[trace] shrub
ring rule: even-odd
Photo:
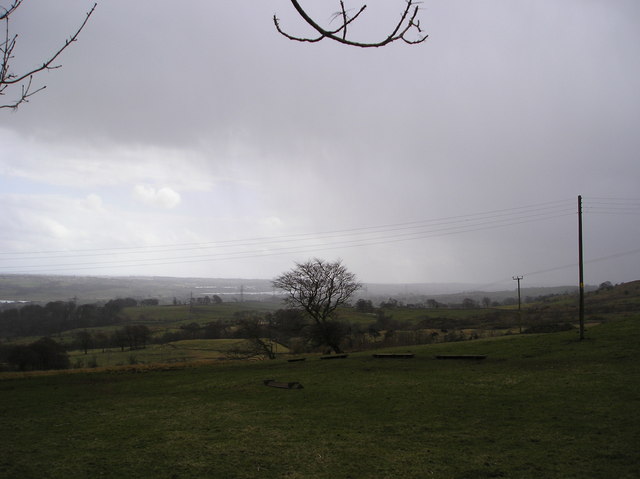
[[[28,345],[18,345],[11,348],[6,359],[9,364],[22,371],[34,370],[66,369],[70,367],[70,361],[67,352],[63,346],[50,338],[46,337]]]
[[[550,333],[571,330],[575,328],[572,324],[565,322],[561,323],[543,323],[530,326],[522,332],[526,334],[545,333]]]

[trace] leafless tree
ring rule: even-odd
[[[302,309],[311,317],[315,324],[312,330],[313,340],[319,345],[323,344],[328,346],[336,352],[340,352],[340,340],[346,333],[346,328],[335,320],[334,316],[337,308],[346,303],[361,286],[354,275],[340,261],[330,262],[319,259],[314,259],[303,263],[298,263],[295,268],[285,273],[273,280],[273,286],[286,293],[285,301],[289,306]]]
[[[14,99],[0,104],[0,108],[8,108],[15,109],[20,105],[29,101],[29,98],[47,87],[45,86],[33,88],[33,80],[35,75],[44,71],[60,68],[61,64],[54,64],[58,58],[78,37],[96,8],[97,4],[93,5],[76,31],[52,54],[37,66],[22,72],[13,72],[11,68],[11,62],[14,57],[14,50],[16,46],[18,35],[10,32],[9,24],[11,16],[22,4],[24,0],[13,0],[6,6],[0,4],[0,21],[3,25],[4,35],[0,43],[0,97],[17,90],[14,94]]]
[[[60,68],[60,64],[55,63],[58,58],[78,37],[97,7],[97,2],[93,5],[76,31],[52,54],[37,66],[22,72],[12,72],[11,65],[18,35],[11,33],[9,28],[10,18],[22,4],[24,0],[10,0],[7,5],[0,5],[0,23],[3,23],[4,35],[0,37],[0,97],[15,91],[14,98],[0,103],[0,108],[16,109],[20,105],[29,101],[32,96],[46,88],[46,84],[37,88],[33,86],[34,76],[44,71]],[[347,45],[365,48],[372,47],[381,47],[399,40],[409,44],[418,44],[424,42],[429,36],[423,33],[417,16],[420,9],[418,0],[406,0],[406,6],[399,19],[389,34],[378,42],[361,42],[348,39],[348,28],[365,10],[368,6],[362,5],[353,16],[349,14],[343,0],[339,0],[340,10],[332,16],[341,20],[338,27],[331,29],[323,27],[310,16],[300,4],[298,0],[290,0],[293,6],[302,19],[317,32],[318,36],[310,38],[292,36],[281,28],[279,19],[274,15],[273,19],[277,31],[289,39],[302,42],[318,42],[326,38]]]
[[[408,44],[418,44],[424,42],[429,35],[424,34],[420,26],[420,22],[417,18],[420,2],[416,0],[406,0],[406,6],[394,28],[388,35],[378,42],[361,42],[348,39],[348,26],[358,18],[366,9],[366,5],[361,6],[357,12],[351,17],[348,13],[343,0],[340,0],[340,11],[335,13],[332,17],[340,19],[340,24],[337,28],[331,29],[320,26],[302,7],[297,0],[290,1],[298,13],[305,21],[310,26],[317,32],[318,36],[312,37],[299,37],[288,34],[281,28],[279,19],[274,15],[273,19],[277,31],[289,39],[301,42],[318,42],[326,38],[347,45],[365,48],[372,47],[381,47],[396,41],[401,40]],[[415,34],[414,38],[410,38],[410,34]]]
[[[237,336],[247,340],[236,345],[235,352],[237,354],[244,351],[247,357],[266,357],[270,359],[275,359],[276,355],[274,351],[275,344],[271,337],[270,327],[262,324],[260,320],[255,318],[241,320],[239,326],[236,332]]]
[[[265,357],[269,359],[275,359],[276,357],[274,350],[275,343],[263,338],[255,337],[249,339],[243,340],[230,346],[225,352],[225,357],[229,359],[249,359],[253,358],[258,359],[264,359]]]

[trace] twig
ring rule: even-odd
[[[343,0],[340,0],[340,12],[336,13],[334,17],[342,17],[342,25],[333,31],[322,27],[304,10],[297,0],[290,0],[293,6],[306,23],[319,33],[319,37],[297,37],[289,34],[281,28],[279,19],[274,15],[273,20],[277,31],[288,39],[301,42],[318,42],[326,38],[346,45],[364,48],[381,47],[396,41],[401,40],[408,44],[418,44],[424,42],[428,37],[421,29],[419,20],[415,20],[419,10],[419,2],[415,0],[406,0],[406,7],[399,20],[390,34],[381,41],[369,43],[354,41],[347,38],[347,26],[357,18],[367,8],[364,4],[353,17],[349,18],[346,11]],[[415,40],[408,37],[408,33],[414,29],[418,32],[418,36]]]
[[[32,69],[24,73],[18,75],[11,73],[9,65],[13,55],[13,51],[16,45],[17,35],[10,37],[9,32],[9,17],[21,4],[23,0],[15,0],[0,16],[0,21],[5,21],[5,39],[0,45],[0,49],[2,60],[2,64],[0,67],[0,96],[4,95],[7,88],[22,82],[21,93],[18,99],[9,104],[0,105],[0,108],[7,108],[16,109],[20,104],[28,102],[28,99],[32,96],[46,88],[45,85],[31,92],[31,88],[34,75],[46,70],[54,70],[62,66],[53,64],[56,60],[72,43],[76,41],[80,33],[84,28],[97,6],[96,2],[86,14],[84,20],[79,27],[64,43],[58,50],[39,66]]]

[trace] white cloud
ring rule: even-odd
[[[278,217],[272,216],[268,217],[266,217],[260,220],[261,225],[266,226],[266,227],[276,229],[282,226],[283,224],[282,220]]]
[[[164,187],[157,189],[148,185],[135,185],[133,193],[135,198],[146,204],[170,209],[176,207],[181,201],[181,195],[169,187]]]
[[[166,184],[170,182],[181,190],[200,191],[208,191],[221,177],[225,172],[216,170],[206,158],[210,155],[221,156],[225,153],[148,145],[119,145],[106,142],[65,141],[52,138],[47,134],[32,136],[18,133],[0,123],[0,142],[3,146],[0,156],[0,174],[6,177],[33,181],[51,185],[76,188],[92,188],[117,186],[126,183],[136,183],[149,182],[156,184]],[[178,169],[181,174],[176,176]]]
[[[0,197],[3,217],[0,246],[3,251],[115,248],[309,234],[472,214],[584,195],[637,198],[639,137],[634,128],[640,123],[639,1],[587,2],[583,0],[524,2],[431,1],[421,20],[431,39],[421,46],[398,45],[376,50],[351,49],[326,42],[310,46],[287,41],[275,32],[269,19],[274,12],[293,33],[307,31],[289,2],[196,2],[177,12],[167,0],[113,1],[101,5],[77,44],[65,52],[63,68],[46,76],[47,89],[16,113],[0,113]],[[308,255],[339,256],[363,278],[378,281],[492,280],[567,263],[574,257],[573,217],[552,222],[435,240],[431,238],[382,245],[255,258],[188,262],[185,266],[159,265],[155,273],[269,277]],[[21,47],[48,45],[76,25],[78,1],[33,2],[14,26],[22,35]],[[627,217],[586,217],[589,255],[602,256],[635,248],[640,232]],[[401,0],[379,0],[353,30],[360,39],[381,31],[404,4]],[[175,41],[162,50],[155,43],[169,29],[178,29]],[[166,71],[165,58],[172,58],[171,71],[180,73],[179,87]],[[618,276],[613,271],[599,280],[635,279],[635,272]],[[333,10],[317,2],[318,19],[327,19]],[[113,19],[118,19],[119,36],[112,37]],[[638,266],[640,259],[631,256],[627,267]],[[114,79],[112,65],[122,74]],[[531,32],[542,32],[532,43]]]
[[[44,233],[58,239],[64,239],[70,236],[71,232],[66,226],[55,220],[50,218],[41,218],[39,222],[40,226]]]
[[[102,199],[98,194],[92,193],[87,196],[81,203],[84,207],[90,210],[101,210],[103,207],[103,203]]]

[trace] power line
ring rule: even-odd
[[[143,246],[69,250],[34,251],[18,253],[0,252],[2,262],[15,261],[70,260],[108,256],[138,255],[138,257],[102,261],[40,264],[10,266],[6,264],[1,270],[62,271],[90,269],[159,266],[186,263],[237,260],[282,255],[309,253],[339,249],[366,247],[476,232],[565,217],[576,213],[572,200],[556,200],[547,202],[517,207],[487,211],[473,214],[452,216],[408,222],[394,223],[317,232],[195,243],[184,243]],[[609,198],[586,202],[596,208],[601,207],[630,208],[640,207],[640,199]],[[640,248],[586,261],[590,263],[638,253]],[[576,266],[576,262],[567,265],[526,273],[527,277]],[[179,254],[190,251],[202,251],[203,254],[189,255]],[[158,257],[159,253],[176,253],[176,256]]]
[[[614,198],[597,197],[593,198],[589,198],[584,201],[583,210],[591,214],[622,215],[629,214],[633,215],[640,214],[640,199],[635,198]]]
[[[555,214],[538,214],[526,215],[515,218],[505,218],[486,221],[470,221],[464,224],[429,229],[424,227],[397,228],[347,234],[336,234],[312,237],[294,242],[299,243],[312,240],[319,241],[333,241],[337,239],[337,244],[349,244],[355,242],[365,242],[362,244],[376,244],[380,241],[392,243],[393,242],[464,233],[510,226],[572,215],[572,212],[559,212]],[[204,248],[169,249],[160,251],[142,251],[135,254],[190,251],[195,249],[232,248],[260,245],[262,249],[265,245],[278,245],[292,242],[292,240],[280,240],[277,236],[267,241],[242,241]],[[113,252],[105,253],[70,255],[33,256],[11,258],[5,258],[4,261],[19,260],[65,259],[72,258],[104,256],[112,256]],[[211,255],[178,256],[174,259],[183,258],[205,258]],[[120,254],[134,254],[133,252],[126,252]],[[216,253],[215,256],[226,253]],[[355,239],[349,239],[352,235]],[[323,244],[316,244],[317,247]],[[344,237],[348,239],[339,239]]]
[[[466,233],[516,225],[566,216],[574,213],[562,213],[558,214],[543,214],[527,215],[512,219],[498,219],[490,221],[478,221],[467,224],[415,232],[408,232],[389,234],[352,239],[345,239],[328,243],[320,243],[297,245],[285,245],[267,250],[254,250],[230,252],[201,255],[186,255],[159,259],[149,258],[78,263],[70,263],[43,265],[4,266],[4,269],[23,269],[50,270],[61,271],[72,269],[84,269],[114,267],[167,265],[187,262],[225,260],[234,259],[244,259],[267,256],[358,247],[387,244],[433,237]],[[397,230],[386,230],[391,233]],[[63,258],[73,258],[68,255]],[[23,260],[26,258],[15,258]]]
[[[333,244],[320,244],[274,248],[267,251],[244,251],[203,255],[196,255],[165,258],[160,260],[152,259],[126,260],[128,261],[119,260],[85,263],[57,264],[47,266],[35,265],[10,266],[4,268],[22,269],[28,268],[45,271],[66,271],[76,269],[92,269],[96,268],[157,266],[208,261],[220,261],[244,259],[292,254],[309,253],[320,251],[381,245],[428,238],[497,228],[532,222],[533,220],[461,231],[406,237],[398,237],[391,239],[387,237],[379,239],[367,239],[344,241]]]
[[[585,264],[591,264],[606,261],[617,258],[634,255],[640,253],[640,248],[612,254],[584,261]],[[557,266],[525,273],[522,275],[527,277],[544,274],[571,268],[576,268],[578,265],[578,261]],[[505,278],[489,283],[484,284],[479,287],[483,288],[499,284],[508,282],[510,278],[505,277]]]
[[[0,255],[30,255],[65,254],[87,253],[91,256],[102,254],[110,254],[114,252],[128,253],[136,253],[140,250],[145,250],[153,252],[165,252],[173,250],[183,250],[244,245],[248,243],[258,243],[262,244],[266,241],[281,241],[302,239],[310,237],[353,234],[366,234],[377,230],[384,231],[390,231],[428,227],[430,225],[437,225],[459,223],[509,216],[524,213],[531,213],[562,208],[566,210],[568,200],[556,200],[532,205],[487,211],[473,214],[452,216],[409,222],[387,224],[311,233],[302,233],[278,236],[257,237],[241,239],[221,240],[210,242],[199,242],[122,247],[68,250],[49,250],[18,252],[0,252]],[[161,250],[151,251],[157,248],[166,248]]]

